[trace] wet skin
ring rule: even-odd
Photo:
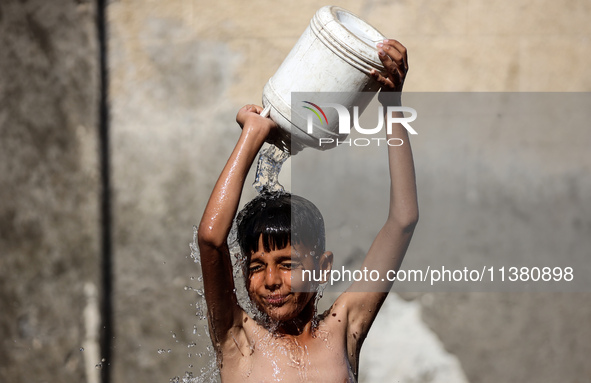
[[[320,321],[317,328],[313,329],[310,321],[295,335],[269,331],[265,326],[251,319],[245,312],[241,324],[230,329],[229,338],[221,347],[223,355],[221,370],[222,382],[292,382],[353,383],[355,379],[347,351],[345,315],[340,312],[339,316],[328,315],[325,319]]]
[[[355,378],[347,352],[346,335],[346,318],[343,310],[338,310],[337,305],[332,307],[329,314],[325,315],[314,324],[313,320],[315,313],[315,292],[311,292],[316,286],[309,282],[302,282],[302,270],[309,270],[331,268],[332,254],[328,252],[315,259],[305,246],[296,245],[269,251],[256,251],[251,256],[248,270],[247,289],[251,300],[262,313],[266,314],[270,321],[255,321],[243,311],[241,319],[230,331],[230,337],[222,346],[223,362],[220,370],[223,382],[245,382],[354,382]],[[262,240],[258,247],[262,249]]]

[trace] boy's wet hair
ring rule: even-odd
[[[237,237],[243,255],[250,259],[251,253],[259,251],[259,239],[262,235],[262,242],[264,251],[268,252],[274,249],[283,249],[289,244],[293,245],[302,244],[309,248],[318,257],[324,252],[325,242],[325,231],[323,218],[317,207],[311,202],[302,197],[284,192],[271,192],[265,191],[248,203],[239,213],[237,219]]]

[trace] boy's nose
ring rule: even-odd
[[[266,269],[265,279],[265,283],[266,287],[270,290],[274,290],[281,286],[282,283],[281,272],[275,268],[271,267],[270,267]]]

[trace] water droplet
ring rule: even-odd
[[[81,346],[79,350],[81,351],[84,351],[84,348],[82,347]]]

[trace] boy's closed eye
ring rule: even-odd
[[[285,262],[281,263],[281,267],[284,269],[292,270],[297,269],[302,267],[302,266],[301,262],[295,261],[287,261],[289,262]]]
[[[279,268],[285,270],[293,270],[298,269],[303,267],[302,263],[298,261],[284,261],[279,264]],[[249,273],[252,274],[256,273],[260,271],[264,270],[265,266],[263,264],[257,263],[252,263],[249,267]]]

